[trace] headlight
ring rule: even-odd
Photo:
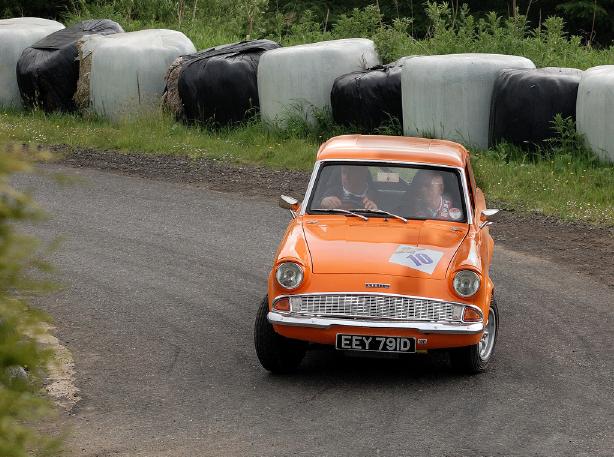
[[[286,289],[295,289],[302,283],[303,279],[303,271],[302,267],[295,263],[291,262],[284,262],[278,266],[276,273],[276,278],[279,284]]]
[[[464,298],[472,296],[479,290],[480,284],[480,278],[477,273],[470,270],[461,270],[455,274],[453,282],[453,286],[456,293],[460,296]]]

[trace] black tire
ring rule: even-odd
[[[255,323],[254,334],[254,342],[257,355],[262,366],[267,370],[276,374],[287,374],[295,371],[304,357],[307,347],[307,343],[302,341],[290,339],[277,334],[268,320],[267,315],[269,311],[268,306],[268,297],[265,296],[259,307]]]
[[[489,315],[489,320],[494,317],[494,335],[491,348],[486,357],[483,357],[480,353],[480,344],[453,349],[449,351],[451,365],[458,372],[469,374],[478,374],[486,371],[494,355],[497,337],[499,330],[499,315],[496,301],[493,295],[490,306]]]

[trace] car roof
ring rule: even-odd
[[[351,159],[356,160],[386,160],[398,162],[409,162],[458,167],[464,167],[466,163],[469,153],[462,145],[451,141],[399,136],[371,135],[342,135],[330,139],[320,146],[317,156],[317,160]]]

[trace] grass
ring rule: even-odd
[[[156,154],[185,155],[193,158],[208,157],[238,162],[257,163],[277,168],[308,169],[315,158],[317,143],[315,139],[294,137],[286,133],[268,131],[261,123],[254,120],[238,128],[229,127],[216,130],[187,126],[176,122],[170,114],[158,113],[129,122],[112,123],[104,120],[64,114],[45,114],[39,111],[32,113],[8,112],[0,113],[0,137],[19,142],[53,145],[63,144],[73,147],[108,149],[127,152],[132,151]]]
[[[484,191],[488,199],[503,203],[505,208],[523,212],[536,212],[566,220],[578,220],[614,228],[614,207],[611,202],[614,191],[614,166],[606,165],[590,167],[565,155],[535,161],[518,159],[507,162],[503,160],[493,151],[485,151],[473,154],[473,164],[478,184]]]
[[[175,122],[170,115],[160,113],[130,122],[112,123],[99,119],[57,114],[6,112],[0,115],[0,137],[19,142],[53,145],[64,144],[69,146],[155,154],[185,155],[193,158],[206,157],[221,159],[233,162],[260,164],[276,168],[310,170],[319,144],[333,134],[344,133],[341,129],[327,125],[328,131],[306,129],[297,123],[291,124],[286,131],[269,131],[257,119],[239,127],[214,130],[185,126]],[[614,227],[614,207],[611,202],[614,191],[614,165],[600,163],[575,156],[573,144],[565,143],[552,148],[557,153],[531,159],[518,150],[508,147],[501,147],[495,150],[473,152],[473,162],[477,180],[489,199],[503,203],[507,209],[529,212],[537,212],[567,220],[579,220],[610,227]]]

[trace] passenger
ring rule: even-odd
[[[408,201],[403,206],[401,212],[411,217],[433,219],[448,219],[457,220],[462,218],[462,212],[458,209],[453,207],[452,200],[444,192],[445,187],[442,174],[432,170],[420,170],[416,174],[411,184],[411,188]]]
[[[373,195],[374,190],[370,187],[370,178],[368,166],[357,166],[345,165],[341,167],[341,177],[340,182],[338,180],[325,190],[324,194],[319,207],[326,209],[370,209],[374,210],[378,209],[375,199]]]

